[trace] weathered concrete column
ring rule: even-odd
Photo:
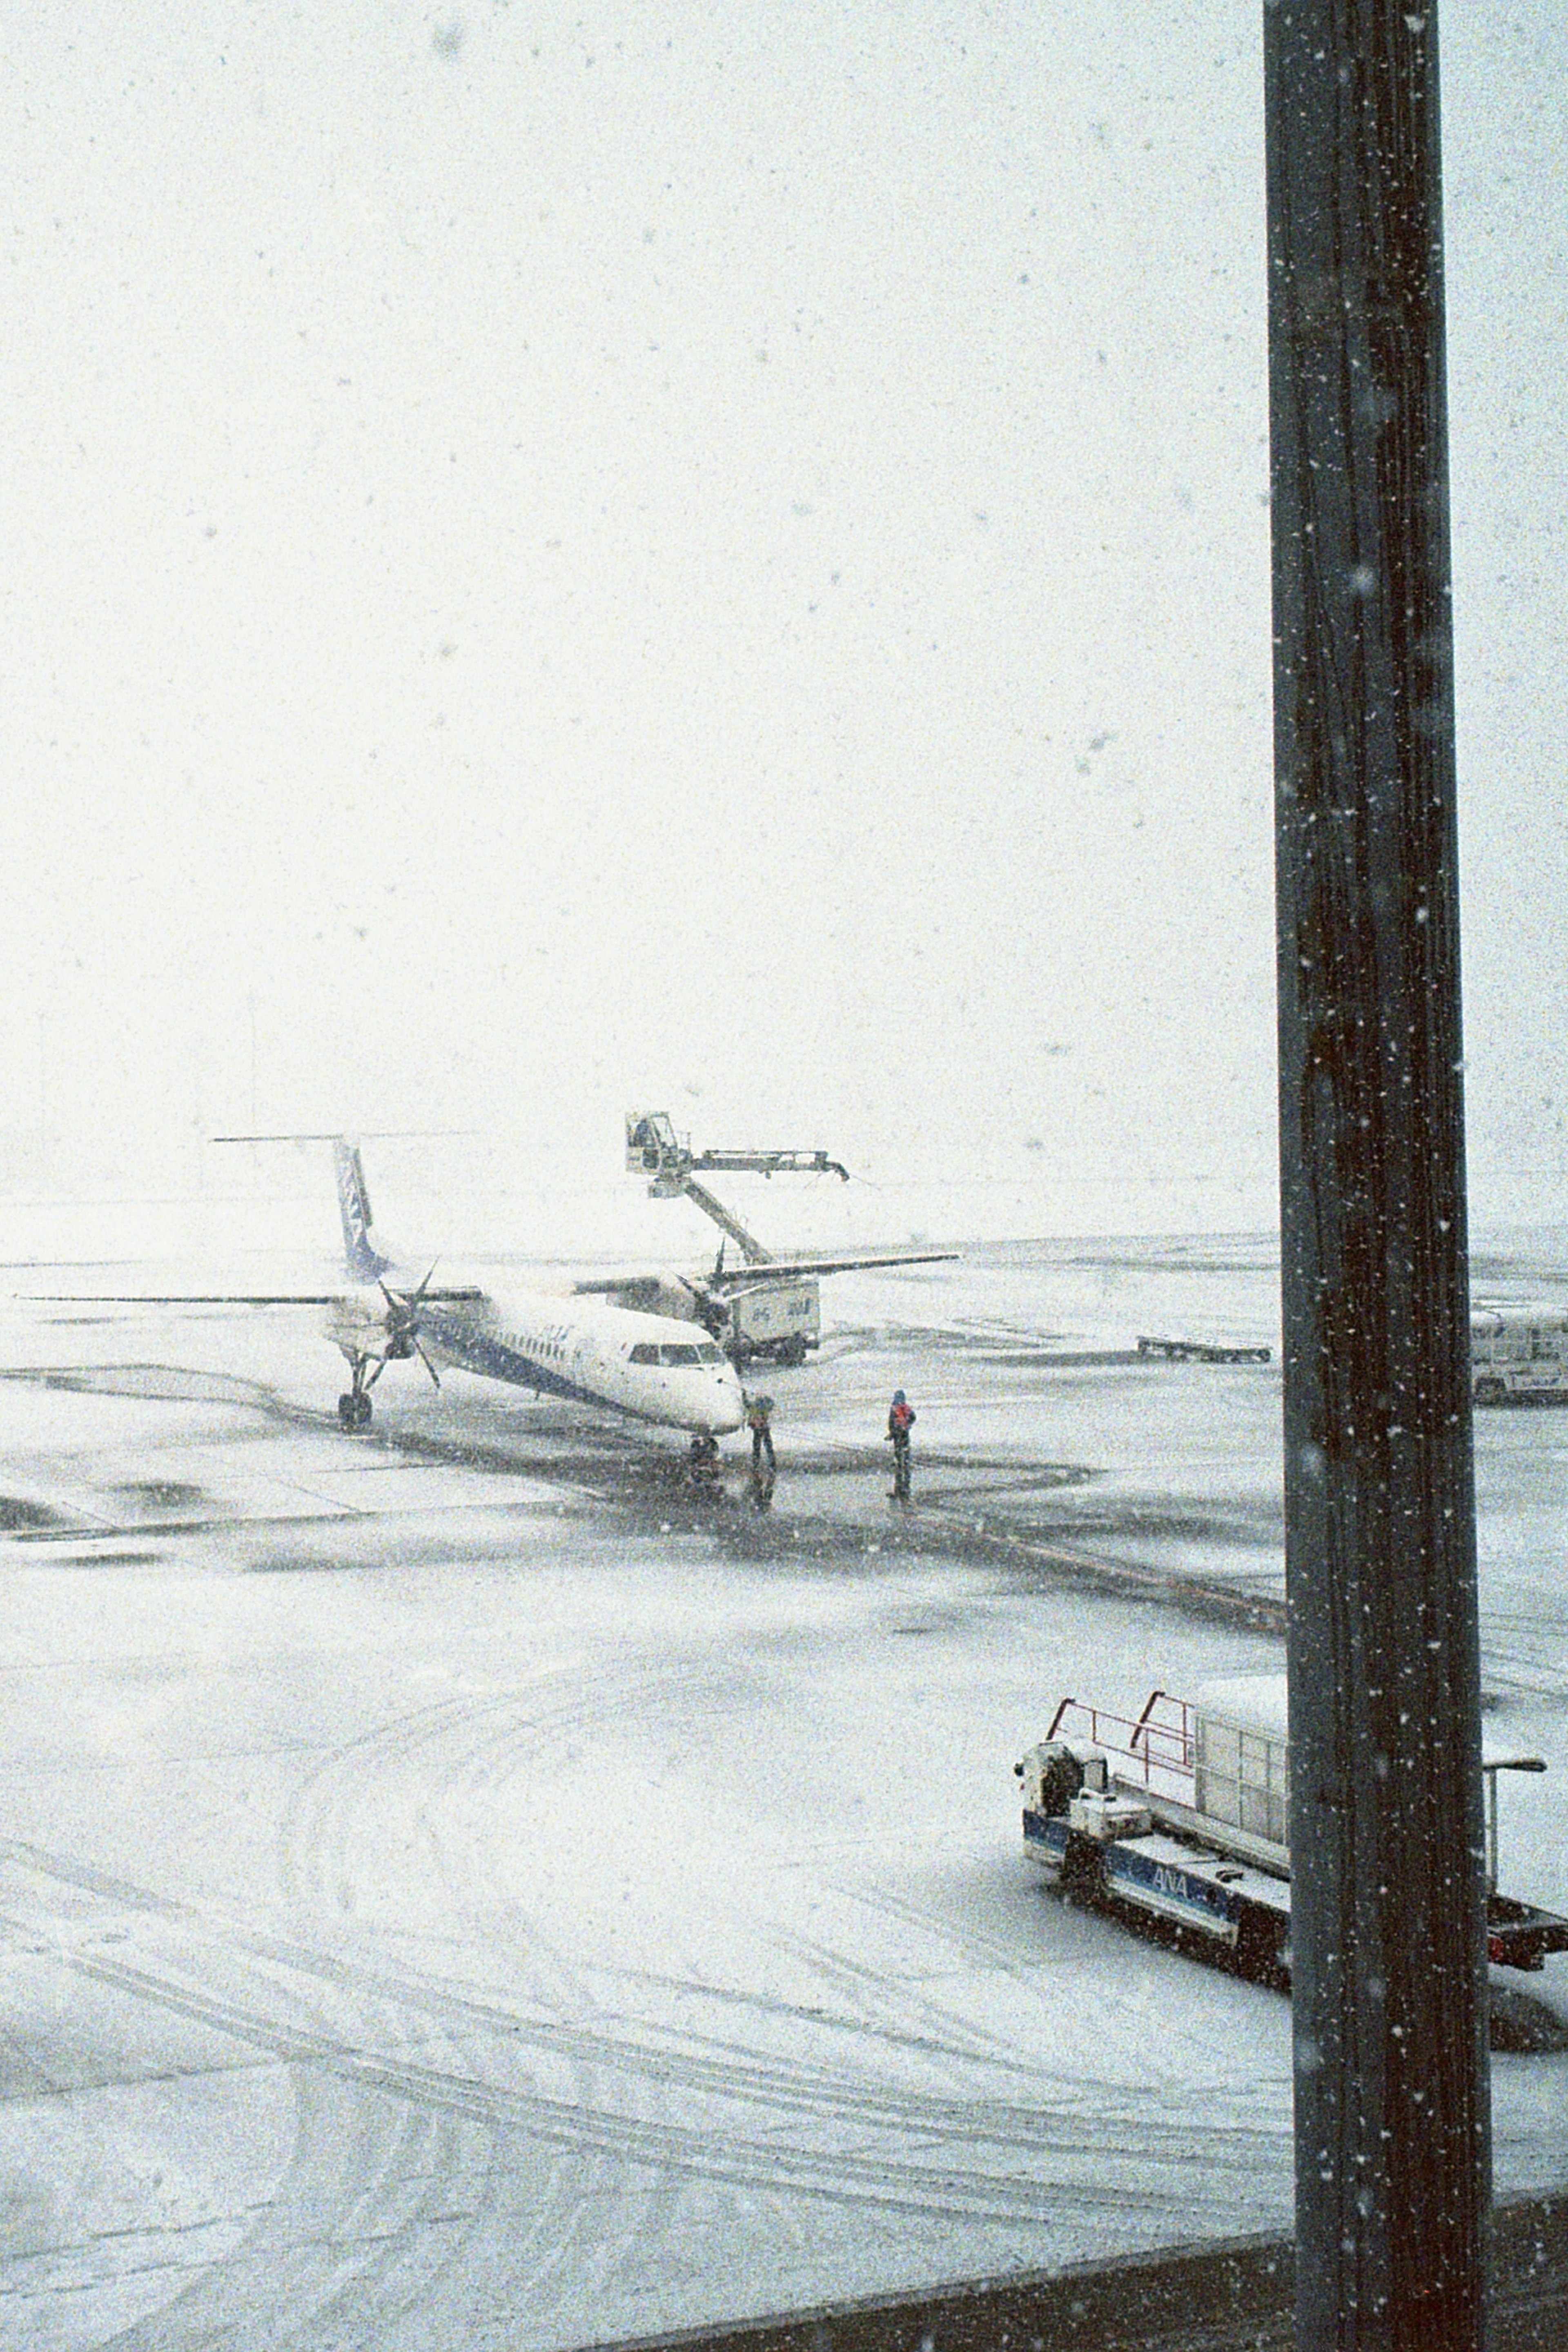
[[[1426,0],[1266,0],[1283,1278],[1300,2345],[1430,2351],[1480,2346],[1490,2188],[1480,1772],[1458,930],[1453,699],[1436,17]]]

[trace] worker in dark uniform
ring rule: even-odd
[[[890,1498],[908,1502],[910,1492],[910,1433],[917,1414],[908,1402],[904,1390],[895,1391],[888,1419],[888,1436],[894,1448],[894,1486]]]
[[[753,1474],[760,1475],[764,1471],[771,1477],[775,1472],[775,1454],[771,1430],[771,1419],[774,1402],[767,1395],[747,1395],[744,1400],[746,1424],[752,1433],[752,1465]]]

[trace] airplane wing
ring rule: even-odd
[[[960,1254],[954,1250],[925,1250],[910,1249],[828,1255],[775,1257],[723,1270],[703,1277],[710,1288],[731,1288],[779,1276],[826,1275],[855,1270],[885,1268],[956,1261]]]
[[[575,1293],[604,1296],[647,1307],[658,1293],[674,1284],[685,1289],[712,1294],[779,1278],[955,1261],[960,1254],[953,1250],[923,1250],[910,1248],[834,1255],[774,1257],[679,1276],[666,1270],[630,1270],[613,1276],[576,1281],[573,1286]]]
[[[13,1294],[26,1303],[143,1304],[183,1306],[212,1304],[258,1306],[331,1307],[342,1304],[351,1286],[346,1285],[329,1293],[245,1294],[110,1294],[100,1292],[71,1294]],[[487,1294],[473,1287],[425,1290],[423,1296],[425,1302],[479,1303]]]

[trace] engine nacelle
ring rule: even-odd
[[[344,1294],[329,1311],[326,1335],[351,1360],[356,1357],[378,1357],[396,1353],[388,1303],[378,1286],[363,1286]]]

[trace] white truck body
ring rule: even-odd
[[[1489,1405],[1511,1402],[1543,1402],[1568,1397],[1568,1316],[1555,1308],[1508,1309],[1474,1312],[1471,1320],[1472,1392],[1476,1404]]]
[[[731,1359],[741,1362],[761,1355],[785,1362],[798,1362],[820,1343],[820,1286],[815,1277],[767,1277],[761,1268],[758,1282],[730,1289],[723,1297],[728,1319],[717,1335]]]

